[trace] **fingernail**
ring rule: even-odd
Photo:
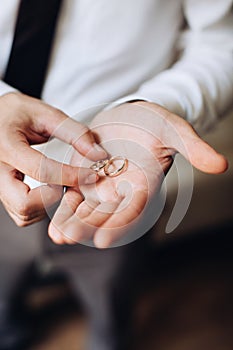
[[[88,176],[85,180],[85,184],[91,184],[95,183],[98,179],[98,175],[96,174],[92,174],[88,175]]]
[[[100,146],[98,144],[94,143],[93,146],[95,150],[99,153],[101,153],[101,154],[103,158],[107,158],[107,154],[105,150]]]

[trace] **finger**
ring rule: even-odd
[[[78,243],[92,239],[94,233],[114,212],[118,206],[121,200],[120,196],[118,200],[119,201],[99,203],[98,201],[88,201],[80,202],[83,200],[80,194],[71,189],[69,189],[65,195],[51,223],[49,233],[54,242],[63,242],[71,244]]]
[[[39,135],[48,139],[48,137],[56,137],[65,142],[74,146],[80,153],[93,160],[97,160],[106,158],[107,154],[100,146],[96,144],[94,137],[88,128],[80,123],[70,118],[60,110],[53,107],[37,99],[21,94],[20,99],[21,107],[24,107],[24,112],[31,120],[31,124],[29,128],[34,135],[33,139]],[[24,133],[27,139],[27,133]],[[24,101],[23,106],[21,101]]]
[[[12,199],[10,205],[8,201],[5,201],[5,206],[10,215],[17,220],[15,220],[16,224],[21,227],[27,226],[35,222],[39,221],[46,216],[48,209],[60,200],[61,196],[61,191],[56,189],[56,190],[47,185],[32,190],[26,194],[24,190],[22,190],[18,187],[13,186],[9,187],[9,191],[17,190],[19,196]],[[41,191],[43,192],[43,196],[49,200],[45,201],[41,198]]]
[[[76,186],[80,184],[90,184],[95,183],[98,179],[98,175],[92,170],[87,168],[75,167],[65,164],[63,164],[52,159],[50,159],[45,156],[38,151],[30,147],[24,142],[19,142],[17,148],[14,152],[6,161],[7,162],[16,168],[21,172],[43,183],[47,183],[60,185],[67,186]],[[21,158],[23,153],[23,159]]]
[[[113,213],[116,208],[117,208],[118,204],[117,202],[113,203],[109,203],[101,203],[95,208],[94,208],[88,204],[84,203],[82,209],[81,208],[82,213],[82,218],[76,213],[68,220],[66,222],[64,226],[64,233],[63,231],[65,241],[69,243],[84,243],[85,241],[92,240],[95,233]]]
[[[113,214],[119,205],[122,199],[119,197],[118,201],[110,202],[103,202],[95,207],[91,206],[85,202],[82,203],[82,207],[77,210],[75,214],[70,219],[67,223],[67,228],[73,226],[74,230],[69,229],[69,235],[65,235],[76,243],[88,240],[93,239],[94,234]]]
[[[210,146],[200,138],[190,124],[182,118],[177,115],[170,112],[157,104],[150,104],[146,103],[146,108],[144,102],[136,102],[136,104],[144,108],[148,111],[153,111],[153,118],[149,119],[157,122],[152,124],[156,125],[158,130],[162,131],[160,138],[162,137],[161,142],[165,144],[165,148],[171,148],[173,152],[177,151],[183,155],[190,163],[198,169],[207,173],[211,173],[215,174],[225,172],[228,166],[227,161],[224,156],[218,153]],[[151,125],[151,129],[156,136],[158,135],[155,129]]]
[[[25,226],[42,218],[46,214],[46,210],[56,203],[61,198],[62,194],[62,189],[60,186],[56,186],[44,185],[32,190],[26,184],[22,182],[22,173],[19,177],[19,172],[14,169],[8,165],[1,163],[0,168],[0,182],[4,185],[1,188],[1,200],[11,216],[18,219],[16,223],[20,226]]]
[[[99,204],[99,200],[89,200],[84,201],[77,207],[75,212],[67,219],[65,224],[63,228],[63,237],[65,242],[69,244],[73,244],[83,242],[91,239],[96,229],[96,227],[87,224],[84,218],[88,218],[95,209]]]
[[[148,193],[143,191],[135,191],[130,201],[126,196],[116,211],[102,225],[96,232],[94,238],[94,243],[97,248],[108,248],[112,244],[117,242],[121,237],[129,232],[132,226],[136,224],[135,220],[138,220],[143,210],[148,199]]]
[[[211,146],[201,139],[195,131],[190,124],[178,117],[173,115],[173,121],[174,123],[170,128],[174,126],[174,128],[176,135],[172,131],[170,139],[170,143],[174,149],[180,153],[194,166],[198,169],[202,171],[207,173],[211,173],[215,174],[225,172],[228,166],[228,163],[225,157],[214,150]]]
[[[65,243],[66,231],[66,224],[69,219],[73,216],[78,206],[82,203],[83,199],[83,197],[80,192],[75,189],[68,189],[55,213],[53,218],[49,226],[48,233],[51,239],[57,244],[61,244]]]
[[[11,208],[8,208],[6,205],[5,208],[7,211],[9,215],[13,220],[18,227],[25,227],[33,224],[42,220],[45,216],[45,214],[42,214],[34,217],[33,219],[26,221],[15,214],[11,212]]]
[[[107,154],[105,150],[101,146],[96,143],[93,135],[88,127],[68,117],[66,114],[59,110],[53,108],[53,113],[48,114],[50,115],[49,123],[47,123],[47,119],[43,118],[44,127],[49,135],[54,136],[67,143],[73,146],[78,152],[92,160],[98,160],[107,158]]]
[[[226,171],[228,167],[228,163],[226,158],[222,155],[217,152],[208,144],[202,140],[198,136],[194,136],[193,138],[186,137],[184,141],[186,150],[184,153],[181,148],[180,153],[185,156],[188,161],[195,167],[200,170],[206,173],[210,173],[215,174],[222,173]]]
[[[50,225],[49,234],[53,241],[57,241],[65,243],[72,244],[83,242],[89,240],[93,237],[93,233],[96,231],[97,227],[89,223],[87,219],[94,212],[98,206],[100,202],[91,200],[87,201],[83,201],[83,197],[77,192],[70,188],[64,196],[60,205],[56,212],[54,217]]]

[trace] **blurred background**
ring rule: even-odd
[[[223,175],[208,175],[194,170],[194,187],[191,203],[183,220],[172,233],[166,234],[165,229],[176,199],[177,191],[177,176],[175,168],[169,172],[166,183],[168,190],[166,205],[162,216],[157,225],[153,236],[155,247],[152,254],[145,259],[145,264],[142,268],[138,263],[138,284],[132,320],[132,332],[130,336],[130,348],[137,350],[141,349],[148,350],[232,350],[233,340],[233,273],[232,237],[233,229],[233,113],[231,113],[216,126],[204,139],[229,159],[229,170]],[[16,306],[12,317],[20,320],[25,311],[31,317],[34,327],[33,342],[27,347],[32,350],[84,350],[89,336],[89,324],[81,300],[74,298],[71,287],[62,272],[53,268],[53,262],[44,253],[44,240],[40,223],[26,228],[17,228],[1,206],[0,211],[0,329],[9,295]],[[190,184],[184,160],[179,158],[179,169],[184,191]]]

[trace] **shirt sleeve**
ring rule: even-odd
[[[232,10],[233,0],[183,0],[183,9],[185,20],[187,24],[186,28],[182,30],[177,41],[177,47],[179,54],[179,58],[172,67],[162,72],[143,84],[136,93],[125,97],[115,102],[114,105],[137,99],[145,100],[159,104],[189,121],[197,131],[204,131],[208,129],[232,106],[233,96],[233,15]]]
[[[7,93],[17,91],[16,89],[9,85],[4,82],[5,81],[0,80],[0,96],[1,96]]]

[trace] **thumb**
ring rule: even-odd
[[[206,173],[210,173],[215,174],[222,173],[226,171],[228,167],[228,163],[225,157],[217,152],[206,142],[202,140],[190,124],[184,120],[177,116],[173,115],[174,119],[174,124],[176,133],[178,137],[176,137],[171,140],[172,148],[173,148],[184,156],[193,166],[202,171]]]
[[[87,126],[82,124],[75,120],[69,117],[60,110],[53,109],[53,113],[50,114],[50,119],[48,124],[48,119],[45,119],[46,114],[41,118],[43,123],[44,128],[48,133],[51,137],[55,137],[71,145],[81,154],[92,160],[96,161],[107,158],[107,154],[105,150],[99,145],[96,142],[93,135]]]

